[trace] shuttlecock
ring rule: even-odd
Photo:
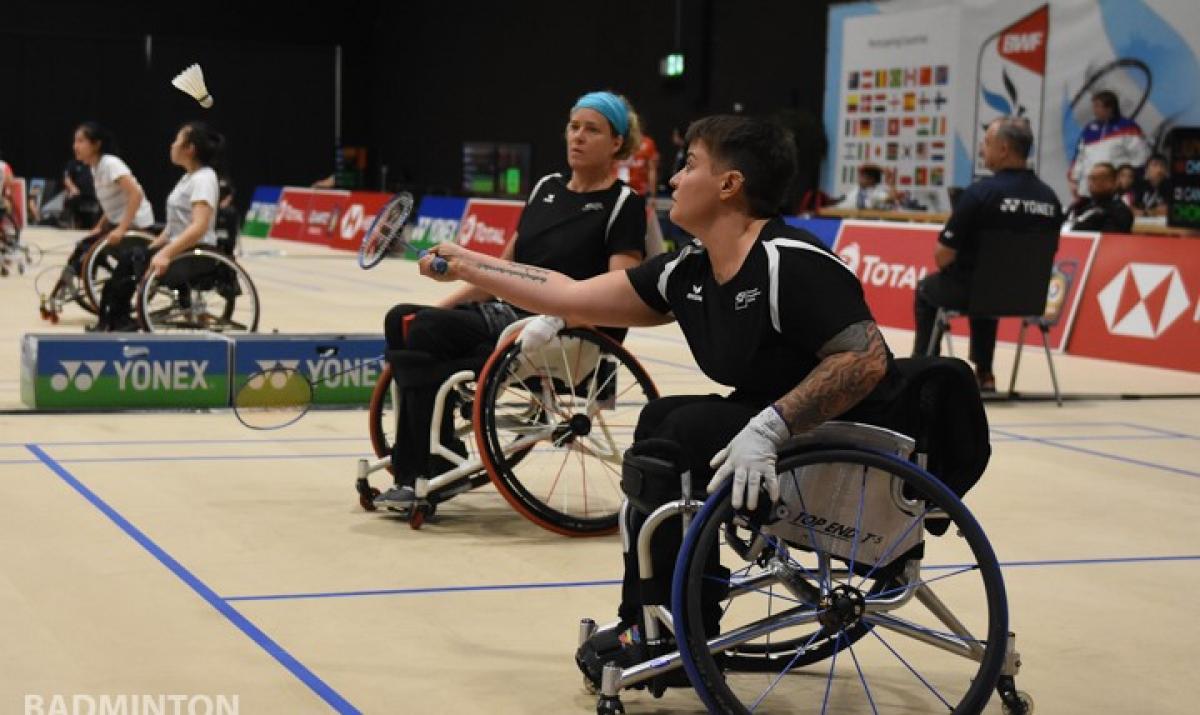
[[[172,85],[196,99],[202,107],[210,109],[213,105],[213,99],[206,88],[201,67],[197,64],[193,64],[173,78]]]

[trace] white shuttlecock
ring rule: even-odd
[[[213,99],[206,88],[201,67],[197,64],[193,64],[173,78],[172,85],[196,99],[202,107],[210,109],[213,105]]]

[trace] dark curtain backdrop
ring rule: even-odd
[[[572,101],[584,91],[607,87],[626,94],[635,104],[664,157],[672,155],[671,126],[705,114],[732,110],[736,104],[752,115],[799,109],[821,116],[827,2],[700,0],[627,0],[585,4],[546,0],[504,3],[469,0],[445,2],[391,2],[347,0],[319,8],[277,1],[210,4],[217,19],[201,19],[198,6],[136,2],[44,2],[7,3],[0,38],[4,53],[0,65],[0,151],[22,176],[58,176],[70,154],[71,130],[80,120],[97,119],[117,132],[124,156],[146,187],[158,214],[179,172],[168,160],[168,145],[182,121],[204,118],[228,136],[230,167],[244,207],[255,184],[307,184],[332,172],[334,152],[334,47],[343,48],[342,143],[369,147],[368,187],[377,188],[382,164],[388,166],[389,189],[400,183],[421,190],[456,191],[461,181],[461,143],[473,140],[531,143],[534,176],[565,167],[562,130]],[[202,65],[217,103],[208,112],[169,85],[170,77],[193,61]],[[665,82],[658,74],[658,60],[673,50],[686,54],[684,78]]]

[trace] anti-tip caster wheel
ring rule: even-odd
[[[1033,715],[1035,708],[1032,696],[1027,691],[1017,690],[1016,695],[1020,703],[1019,707],[1013,707],[1006,703],[1002,704],[1002,711],[1003,715]]]
[[[596,711],[598,715],[612,715],[626,713],[622,703],[618,697],[614,697],[602,696],[598,701]]]
[[[356,490],[359,496],[359,504],[361,508],[368,512],[372,512],[377,510],[373,500],[382,494],[377,488],[373,487],[364,479],[358,479],[355,484]]]

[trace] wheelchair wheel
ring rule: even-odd
[[[786,454],[779,461],[782,495],[772,514],[734,515],[727,488],[710,497],[687,533],[673,574],[672,607],[684,667],[710,712],[914,713],[939,711],[967,715],[981,712],[997,685],[1007,646],[1007,603],[999,564],[981,528],[960,500],[934,477],[909,463],[871,451],[834,448]],[[705,631],[701,588],[716,581],[723,596],[720,634]],[[723,581],[706,573],[706,558],[714,549],[733,576]],[[756,646],[750,654],[773,666],[744,669],[748,646]]]
[[[82,284],[76,299],[79,305],[90,313],[98,314],[104,286],[111,276],[117,264],[121,248],[132,246],[148,246],[155,237],[143,232],[129,231],[117,247],[108,246],[102,235],[86,252],[80,262],[81,274],[77,279]]]
[[[569,536],[601,535],[614,532],[623,495],[620,487],[622,454],[632,444],[634,428],[642,408],[659,393],[641,364],[619,343],[591,329],[569,329],[559,332],[559,339],[532,355],[522,353],[516,343],[516,333],[500,344],[480,373],[474,415],[479,452],[494,484],[507,501],[521,514],[550,531]]]
[[[368,409],[369,435],[374,453],[377,458],[383,458],[390,455],[396,437],[398,392],[392,379],[392,366],[385,362],[373,391]],[[389,465],[386,470],[391,474],[393,468]]]
[[[368,410],[369,432],[372,448],[377,458],[384,458],[390,456],[399,429],[397,407],[399,398],[398,391],[392,378],[393,374],[392,366],[385,362],[373,391]],[[474,381],[468,381],[451,390],[447,408],[454,412],[453,427],[456,438],[461,441],[466,449],[468,458],[472,458],[476,448],[471,419],[474,385]],[[390,464],[386,469],[392,473]]]
[[[149,332],[199,331],[230,332],[253,332],[257,330],[259,318],[259,300],[256,288],[243,268],[225,255],[208,250],[199,249],[175,257],[162,278],[145,277],[140,281],[136,295],[138,319],[143,329]]]

